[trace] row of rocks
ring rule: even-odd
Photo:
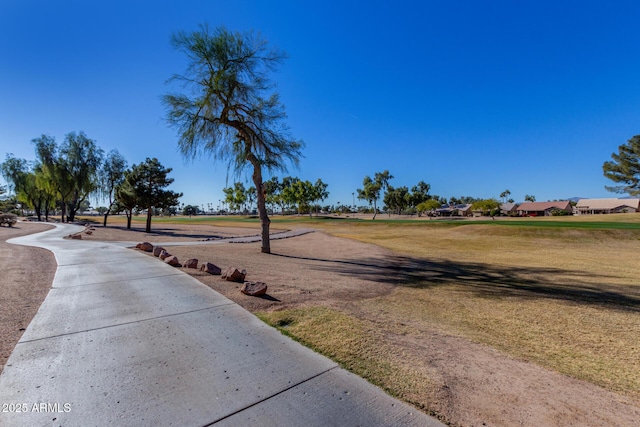
[[[95,229],[94,227],[89,224],[84,224],[85,228],[84,233],[88,235],[91,235]],[[78,233],[72,234],[68,236],[68,238],[76,240],[81,240],[82,238],[82,231]]]
[[[246,270],[241,270],[233,266],[227,267],[224,271],[219,267],[212,263],[208,262],[203,262],[200,267],[201,271],[214,275],[220,275],[222,279],[233,282],[242,283],[243,285],[240,290],[244,294],[254,296],[266,295],[267,290],[267,285],[263,282],[246,281]],[[186,261],[184,265],[181,264],[176,256],[171,255],[166,249],[160,246],[154,246],[148,242],[144,242],[136,244],[136,249],[151,253],[171,266],[197,269],[199,260],[194,258]]]

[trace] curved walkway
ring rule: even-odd
[[[0,426],[52,425],[57,426],[129,426],[133,425],[176,426],[318,426],[337,425],[398,426],[403,425],[442,426],[438,421],[395,399],[334,363],[286,337],[234,303],[182,272],[141,253],[103,242],[61,239],[66,235],[80,231],[81,226],[59,225],[54,230],[15,239],[11,243],[48,248],[55,254],[58,265],[52,289],[11,355],[0,378]]]
[[[217,239],[212,239],[193,241],[179,241],[153,242],[154,246],[182,246],[205,245],[229,243],[255,243],[261,241],[261,235],[250,235],[252,236],[228,237]],[[314,232],[314,229],[306,228],[300,228],[270,234],[270,240],[278,240],[295,237]],[[138,242],[130,241],[115,241],[109,243],[126,248],[135,247]]]

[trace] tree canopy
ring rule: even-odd
[[[636,196],[640,195],[640,135],[636,135],[627,141],[627,143],[619,146],[618,153],[611,153],[612,160],[604,163],[603,168],[604,176],[613,181],[623,185],[613,186],[604,186],[609,191],[620,193],[626,193],[632,196]]]
[[[10,153],[6,155],[6,160],[0,164],[0,171],[6,180],[11,184],[12,188],[15,193],[16,201],[21,203],[27,207],[33,208],[40,221],[43,211],[47,220],[49,207],[53,200],[55,195],[50,191],[46,181],[43,176],[42,166],[36,162],[27,162],[26,160],[17,158]]]
[[[116,188],[125,180],[125,172],[127,169],[127,162],[124,158],[118,151],[114,149],[109,152],[99,172],[99,187],[101,195],[109,200],[109,206],[104,212],[104,217],[103,226],[107,226],[107,219],[113,208],[116,202]]]
[[[113,207],[114,212],[122,212],[124,211],[127,218],[127,229],[131,229],[131,222],[134,209],[136,209],[138,205],[138,199],[135,188],[135,178],[132,174],[132,170],[127,170],[125,173],[125,178],[122,182],[118,184],[115,190],[115,197],[116,201]]]
[[[404,186],[396,188],[389,186],[385,193],[383,201],[390,213],[394,210],[399,215],[406,209],[410,206],[412,197],[411,193],[409,191],[408,187]]]
[[[60,149],[60,158],[72,182],[71,189],[72,187],[71,196],[69,202],[69,221],[73,221],[76,214],[88,197],[98,189],[98,172],[100,168],[104,154],[103,150],[97,146],[96,142],[88,137],[82,132],[77,133],[72,132],[65,136],[65,140]]]
[[[365,200],[371,205],[373,203],[374,211],[374,215],[372,219],[375,219],[377,212],[377,201],[380,197],[380,192],[388,187],[388,181],[394,177],[386,170],[383,172],[376,172],[373,179],[366,175],[363,180],[363,189],[357,189],[358,199]]]
[[[32,140],[35,145],[41,175],[37,181],[38,185],[42,190],[54,195],[60,200],[62,211],[61,216],[63,222],[67,214],[67,221],[73,221],[76,213],[89,196],[98,190],[98,173],[103,157],[103,150],[97,146],[96,142],[88,137],[82,132],[77,133],[71,132],[65,136],[64,144],[58,146],[54,138],[45,134]]]
[[[233,187],[228,187],[223,189],[225,196],[225,201],[228,205],[231,210],[236,211],[240,210],[242,206],[246,203],[247,199],[247,194],[246,190],[244,186],[241,182],[236,182]]]
[[[416,208],[419,214],[426,213],[430,217],[432,217],[437,209],[440,208],[441,204],[439,200],[435,199],[429,199],[417,205]]]
[[[127,188],[135,194],[136,206],[147,210],[146,232],[151,232],[151,220],[153,213],[153,208],[163,209],[175,206],[179,203],[178,199],[182,197],[182,193],[176,193],[172,191],[163,189],[175,181],[171,178],[168,178],[168,174],[172,171],[172,168],[166,168],[155,158],[147,158],[144,162],[133,166],[130,173],[128,173],[125,180],[127,185],[120,188],[122,192],[127,193]],[[125,197],[130,197],[130,194],[125,194]]]
[[[500,212],[500,202],[495,199],[482,199],[484,200],[479,200],[473,203],[471,207],[472,211],[479,211],[484,216],[491,216],[492,218]]]
[[[207,25],[202,25],[199,30],[192,32],[177,31],[172,37],[172,45],[186,56],[189,62],[184,74],[173,76],[171,80],[181,84],[187,93],[170,93],[163,96],[163,101],[167,109],[167,122],[177,129],[179,137],[178,145],[183,157],[194,158],[204,154],[212,156],[214,160],[228,161],[230,167],[239,172],[248,166],[252,166],[252,179],[256,190],[258,210],[262,227],[262,252],[270,254],[269,229],[270,221],[267,214],[262,170],[284,170],[287,162],[296,164],[301,156],[302,142],[292,138],[285,122],[286,114],[269,76],[285,58],[285,53],[269,47],[267,41],[252,33],[231,32],[223,27],[211,31]]]

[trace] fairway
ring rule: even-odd
[[[427,220],[367,220],[339,217],[272,217],[271,228],[281,230],[301,227],[318,229],[331,236],[372,244],[387,250],[383,258],[356,252],[326,269],[327,280],[363,281],[371,286],[386,286],[390,291],[371,296],[307,297],[303,303],[287,302],[289,296],[273,292],[277,302],[265,309],[247,306],[265,321],[399,397],[427,411],[435,411],[444,419],[466,419],[462,415],[448,413],[457,405],[432,393],[441,379],[422,359],[432,345],[451,351],[443,356],[444,370],[459,362],[486,367],[494,362],[475,359],[481,351],[464,342],[487,346],[507,355],[602,387],[638,402],[640,396],[640,292],[638,258],[640,251],[640,214],[583,217],[447,221]],[[260,232],[257,219],[238,217],[179,217],[170,219],[154,218],[153,227],[215,227]],[[285,262],[279,271],[288,271],[286,258],[256,257],[256,248],[233,247],[249,270],[265,273],[268,264]],[[210,248],[192,246],[174,250],[181,258],[213,256]],[[302,288],[285,281],[269,283],[304,293],[305,276],[319,274],[316,268],[298,273]],[[305,260],[323,262],[323,256],[315,255],[311,239],[302,252],[289,251]],[[226,295],[241,304],[251,303],[232,292]],[[134,219],[134,226],[142,227],[143,218]],[[282,244],[273,243],[277,254]]]

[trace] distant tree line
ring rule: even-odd
[[[415,185],[410,188],[406,186],[396,187],[392,186],[389,182],[394,178],[388,170],[381,172],[376,172],[372,178],[368,175],[364,177],[362,188],[357,188],[357,197],[361,200],[367,201],[372,208],[374,220],[379,211],[378,206],[378,201],[382,198],[383,205],[382,210],[388,213],[403,214],[418,214],[419,216],[425,213],[432,213],[438,208],[446,204],[454,205],[466,203],[475,203],[478,199],[467,196],[458,198],[453,196],[449,200],[440,196],[430,194],[430,184],[420,181]]]
[[[99,186],[99,175],[104,155],[103,150],[96,145],[95,141],[87,137],[83,132],[78,133],[72,132],[67,134],[63,143],[59,146],[53,137],[43,135],[32,140],[35,146],[36,160],[31,162],[18,158],[8,153],[4,162],[0,164],[0,171],[16,196],[16,201],[33,209],[39,220],[48,218],[49,213],[57,208],[61,213],[62,221],[73,221],[78,210],[84,205],[90,195],[96,192]]]
[[[33,211],[39,220],[47,220],[52,212],[60,212],[61,222],[73,222],[78,212],[89,208],[89,196],[100,196],[108,200],[109,206],[101,209],[106,227],[108,215],[123,212],[127,214],[129,229],[131,224],[131,216],[134,211],[147,210],[147,231],[150,231],[151,217],[158,209],[175,209],[182,194],[163,189],[174,181],[166,176],[172,168],[165,168],[154,158],[128,168],[126,160],[117,150],[112,150],[106,155],[93,139],[88,138],[84,132],[71,132],[65,136],[64,142],[59,146],[54,137],[43,135],[32,140],[35,148],[36,160],[30,161],[18,158],[9,152],[4,162],[0,163],[0,171],[15,195],[13,200],[3,200],[2,210],[15,210],[19,204]]]

